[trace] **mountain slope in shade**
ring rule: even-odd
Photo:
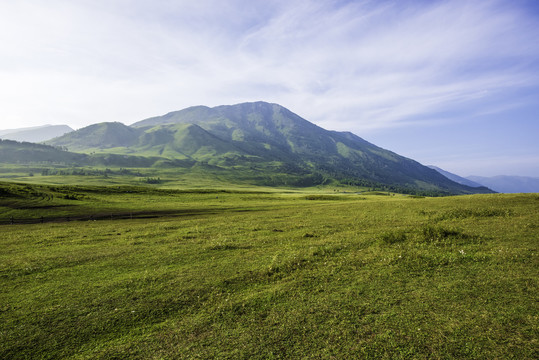
[[[27,142],[19,142],[12,140],[0,140],[0,163],[26,163],[30,162],[47,163],[60,163],[71,164],[83,161],[87,158],[87,155],[69,152],[50,146]]]
[[[474,176],[470,176],[466,179],[482,184],[495,191],[503,193],[539,193],[539,178],[518,176],[507,176],[504,175],[500,176],[488,177]]]
[[[159,157],[137,156],[133,156],[113,154],[94,154],[90,155],[67,151],[56,147],[47,145],[27,142],[19,142],[11,140],[4,140],[0,139],[0,163],[9,164],[25,164],[56,165],[83,166],[107,166],[130,167],[151,167],[158,163],[163,163],[163,158]],[[189,166],[191,163],[179,160],[165,162],[170,166]]]
[[[466,178],[457,175],[442,169],[433,165],[427,165],[428,167],[433,169],[437,171],[451,180],[464,185],[472,187],[481,187],[485,185],[483,185]]]
[[[484,189],[476,189],[462,185],[450,180],[436,171],[422,165],[417,162],[376,146],[351,133],[345,132],[329,131],[309,122],[280,105],[260,102],[213,107],[197,106],[137,122],[129,127],[118,123],[96,124],[46,143],[80,150],[99,149],[110,152],[129,154],[140,154],[178,159],[185,159],[224,168],[247,169],[256,172],[256,168],[303,176],[310,177],[309,186],[336,180],[342,183],[359,185],[382,184],[392,187],[409,188],[446,193],[463,193],[490,192]]]
[[[66,125],[47,125],[43,126],[15,129],[5,130],[0,131],[0,139],[13,140],[23,142],[32,142],[36,143],[46,141],[73,131],[73,129]]]

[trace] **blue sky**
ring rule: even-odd
[[[314,0],[237,1],[113,0],[18,0],[0,1],[0,129],[51,124],[67,124],[76,128],[103,121],[120,121],[127,124],[149,117],[199,104],[211,106],[261,100],[278,103],[317,125],[333,130],[351,131],[375,144],[427,164],[433,164],[460,175],[519,175],[539,177],[539,70],[539,0],[356,1]]]

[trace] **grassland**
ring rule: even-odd
[[[40,185],[0,183],[0,299],[0,359],[209,359],[363,358],[368,359],[539,359],[538,294],[539,195],[480,195],[437,198],[422,198],[380,193],[344,194],[331,190],[277,191],[269,189],[156,189],[151,186]],[[43,219],[43,222],[9,224],[11,219]]]

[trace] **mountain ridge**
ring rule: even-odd
[[[34,142],[36,143],[46,141],[73,131],[75,131],[72,128],[66,125],[42,125],[44,126],[27,127],[23,128],[13,129],[0,130],[0,139],[11,140],[22,142]]]
[[[335,181],[350,184],[382,184],[388,188],[413,188],[425,191],[436,191],[449,194],[487,192],[483,189],[475,189],[457,183],[415,161],[379,147],[352,133],[326,130],[306,120],[280,105],[258,101],[233,105],[223,105],[214,107],[196,106],[135,122],[129,126],[118,123],[105,123],[95,124],[46,142],[46,144],[84,151],[97,151],[188,159],[193,161],[223,168],[250,169],[292,169],[298,174],[303,174],[319,184]]]
[[[439,172],[443,175],[452,180],[461,184],[473,187],[479,187],[484,186],[484,185],[461,176],[455,174],[445,170],[433,165],[426,165],[429,167]]]
[[[465,177],[468,179],[484,185],[495,191],[502,193],[539,193],[539,178],[523,176],[498,175],[498,176],[489,177],[477,176],[471,176]]]
[[[118,122],[104,122],[90,125],[59,137],[43,142],[45,144],[57,146],[65,146],[72,150],[81,150],[97,148],[101,148],[129,146],[135,144],[141,132],[122,123]]]

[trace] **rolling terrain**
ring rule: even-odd
[[[197,107],[132,124],[100,123],[55,139],[49,145],[0,140],[0,194],[0,288],[0,359],[214,358],[233,359],[296,358],[362,358],[393,359],[426,358],[508,358],[531,359],[537,358],[537,245],[538,197],[533,194],[464,194],[491,190],[460,185],[416,162],[380,148],[352,134],[324,130],[275,104],[255,103],[213,108]],[[459,193],[463,196],[427,197],[418,194],[446,195]]]
[[[182,160],[189,161],[191,165],[204,166],[230,173],[235,172],[238,177],[255,184],[283,186],[313,186],[339,183],[349,185],[377,187],[400,192],[420,191],[444,194],[490,193],[488,188],[474,188],[451,181],[436,171],[422,165],[417,162],[376,146],[351,133],[326,130],[315,125],[279,105],[262,102],[256,102],[227,106],[210,107],[198,106],[137,122],[129,126],[118,123],[105,123],[95,124],[46,142],[47,144],[89,154],[115,154],[160,157],[165,161]],[[267,174],[282,174],[280,179],[268,180]]]
[[[0,183],[0,319],[0,359],[170,359],[209,358],[232,359],[300,358],[431,359],[537,359],[538,250],[537,246],[538,196],[530,194],[495,194],[429,198],[382,193],[340,194],[331,192],[259,190],[157,189],[146,186],[70,186]]]

